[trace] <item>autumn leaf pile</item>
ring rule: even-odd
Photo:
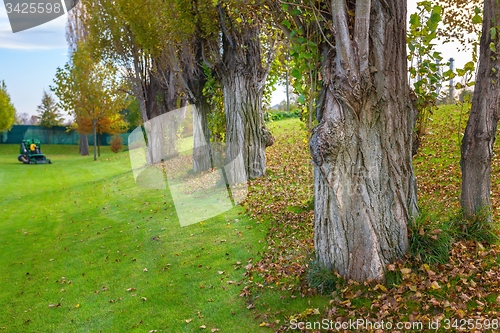
[[[301,289],[302,277],[306,271],[306,262],[313,252],[313,212],[310,208],[313,194],[313,181],[312,168],[307,145],[306,132],[296,127],[293,132],[288,131],[276,139],[280,140],[267,149],[267,177],[252,181],[245,205],[250,214],[259,220],[270,219],[271,223],[267,239],[268,247],[261,261],[252,265],[247,272],[249,276],[256,274],[269,286],[276,286],[280,290],[296,291]]]
[[[334,292],[324,297],[307,285],[306,276],[314,256],[313,233],[313,177],[306,132],[296,122],[293,129],[278,130],[281,122],[277,122],[276,144],[267,150],[268,175],[264,178],[252,181],[245,205],[250,215],[261,221],[269,221],[268,245],[260,261],[247,264],[246,285],[240,296],[245,297],[248,303],[248,307],[262,324],[274,332],[295,331],[314,332],[337,331],[383,332],[436,331],[492,332],[500,330],[500,246],[488,246],[472,241],[455,241],[450,251],[449,261],[444,264],[429,265],[409,256],[387,267],[387,281],[383,284],[376,282],[358,283],[351,281],[343,281]],[[443,220],[458,211],[459,203],[460,179],[458,139],[467,119],[459,115],[460,111],[445,109],[432,121],[414,164],[419,186],[419,205],[425,209],[435,209],[438,216],[442,213]],[[303,298],[321,302],[322,306],[306,306],[300,311],[291,312],[277,306],[259,306],[259,299],[267,294],[279,292],[282,299]],[[364,320],[373,323],[390,323],[392,327],[363,327],[340,329],[333,323],[346,323],[350,320]],[[494,212],[498,212],[500,193],[500,183],[495,171],[492,181],[492,200]],[[330,323],[331,327],[311,328],[312,323]],[[500,161],[496,158],[493,163],[494,170],[499,170]],[[396,323],[407,323],[403,328],[396,328]],[[297,323],[304,324],[298,328]]]

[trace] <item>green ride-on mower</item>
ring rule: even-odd
[[[36,139],[25,139],[27,140],[22,140],[20,148],[20,154],[17,159],[25,164],[52,164],[51,160],[46,158],[46,156],[41,152],[40,147],[40,141]]]

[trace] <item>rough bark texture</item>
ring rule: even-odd
[[[226,165],[231,165],[227,173],[229,184],[245,183],[248,179],[258,178],[266,174],[266,161],[265,148],[273,143],[272,137],[265,127],[262,110],[262,100],[264,84],[267,74],[266,69],[262,67],[261,49],[259,38],[259,28],[255,26],[249,26],[245,28],[239,27],[240,31],[229,31],[226,27],[224,30],[224,56],[222,68],[219,72],[222,79],[224,94],[224,103],[226,118]]]
[[[194,139],[193,162],[193,169],[195,172],[207,170],[213,168],[212,153],[212,149],[210,139],[211,135],[208,123],[208,116],[211,110],[211,107],[203,92],[207,79],[205,72],[204,47],[208,43],[202,36],[202,24],[199,18],[198,5],[198,1],[193,1],[193,12],[197,13],[197,17],[196,32],[193,37],[189,42],[185,42],[177,53],[179,57],[179,65],[182,69],[182,75],[180,75],[180,80],[183,84],[187,94],[189,101],[195,105],[193,112],[193,135]]]
[[[148,141],[147,145],[148,153],[148,163],[153,164],[178,156],[178,136],[177,136],[179,128],[186,116],[186,107],[181,108],[165,113],[144,123],[144,127],[147,134]]]
[[[223,79],[224,91],[224,101],[226,117],[226,165],[234,161],[236,166],[230,170],[228,177],[230,184],[240,183],[244,183],[249,179],[260,177],[265,174],[266,168],[265,144],[263,140],[262,131],[264,123],[261,111],[261,103],[262,93],[257,90],[251,79],[246,74],[235,72],[228,73]],[[237,157],[241,154],[241,160]]]
[[[203,94],[203,92],[197,99],[196,107],[193,110],[193,134],[194,140],[193,163],[193,168],[194,172],[203,171],[211,169],[213,165],[211,154],[210,132],[208,124],[208,115],[210,111],[210,106]]]
[[[139,102],[146,132],[148,137],[148,163],[158,163],[163,159],[172,157],[178,154],[176,143],[177,139],[177,131],[182,120],[182,110],[168,117],[160,118],[166,123],[161,123],[159,117],[178,109],[179,98],[177,94],[178,88],[178,82],[175,74],[172,69],[162,69],[161,67],[155,66],[156,71],[154,76],[151,69],[147,69],[151,72],[147,75],[136,76],[134,88],[136,93],[139,97]],[[157,59],[153,59],[151,63],[156,64]]]
[[[394,0],[356,1],[354,30],[346,12],[355,8],[348,8],[343,0],[333,0],[331,9],[335,31],[335,50],[328,44],[324,44],[323,86],[318,105],[318,125],[313,131],[310,146],[314,164],[315,186],[315,247],[318,261],[346,278],[362,281],[369,279],[383,279],[386,265],[402,257],[408,249],[407,223],[417,211],[415,178],[412,167],[412,136],[416,115],[415,110],[410,100],[407,73],[405,34],[406,23],[406,1]]]
[[[491,164],[499,114],[500,92],[500,79],[499,74],[500,68],[499,55],[490,49],[490,41],[496,45],[497,50],[500,50],[498,40],[491,40],[490,29],[500,24],[500,4],[495,0],[484,0],[484,7],[483,27],[480,45],[479,65],[474,92],[471,112],[468,121],[461,147],[462,192],[461,197],[461,204],[466,216],[471,217],[483,210],[490,210],[490,186]]]

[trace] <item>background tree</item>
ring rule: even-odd
[[[296,102],[300,107],[301,115],[301,119],[306,125],[308,130],[312,130],[315,119],[314,112],[319,91],[321,78],[320,74],[321,60],[321,56],[317,45],[321,42],[322,36],[317,23],[317,18],[312,11],[301,11],[297,6],[288,6],[281,8],[280,2],[270,1],[268,3],[273,9],[274,19],[289,41],[281,43],[280,52],[280,62],[286,69],[285,84],[292,86],[294,91],[297,96]],[[287,90],[287,105],[289,106],[288,88]]]
[[[102,145],[102,134],[106,133],[112,135],[126,132],[128,128],[128,125],[124,119],[122,112],[114,114],[106,115],[106,116],[98,120],[96,129],[97,135],[97,156],[100,157],[100,149]],[[92,119],[85,117],[80,116],[78,119],[78,125],[77,130],[86,133],[93,133],[93,123]]]
[[[67,63],[64,69],[58,68],[55,80],[56,85],[52,88],[58,97],[63,108],[67,110],[74,110],[75,116],[90,119],[92,123],[92,131],[94,139],[94,160],[97,160],[97,128],[99,121],[107,117],[115,115],[121,111],[126,105],[127,101],[127,88],[119,77],[116,68],[111,64],[100,61],[93,58],[86,45],[83,42],[73,54],[71,64]]]
[[[17,113],[16,111],[16,117],[15,124],[20,125],[28,125],[30,120],[30,115],[27,113],[26,112],[22,113]]]
[[[122,0],[112,2],[107,0],[91,1],[82,0],[89,14],[89,18],[86,22],[89,32],[89,45],[94,53],[98,54],[101,58],[113,63],[119,68],[123,77],[127,78],[135,97],[138,101],[142,119],[144,123],[156,117],[181,106],[181,100],[178,94],[178,75],[170,68],[160,75],[168,78],[165,83],[154,73],[160,52],[165,46],[160,44],[163,40],[160,35],[168,32],[162,29],[163,9],[167,10],[172,4],[161,1],[151,1],[146,4],[142,1]],[[171,137],[175,135],[176,126],[170,126],[165,130],[169,131],[165,136],[157,132],[161,130],[156,122],[149,122],[146,131],[149,138],[154,137],[159,140],[148,140],[148,162],[159,162],[164,156],[163,147],[172,154],[176,153],[175,145],[163,145],[171,141],[163,139],[167,136]]]
[[[479,63],[471,110],[461,147],[462,190],[461,203],[466,217],[471,218],[479,213],[485,212],[490,213],[490,187],[491,163],[498,121],[500,114],[499,104],[500,100],[500,13],[500,4],[495,0],[484,0],[483,21],[480,44]]]
[[[85,24],[86,20],[88,20],[88,15],[82,2],[80,0],[76,5],[68,14],[68,18],[66,28],[66,37],[70,54],[76,51],[79,44],[85,42],[88,38],[89,32]],[[89,156],[89,150],[88,137],[87,135],[91,133],[91,129],[83,130],[84,126],[80,126],[79,122],[80,118],[76,117],[75,123],[72,127],[79,133],[79,151],[81,156]]]
[[[409,51],[408,57],[409,63],[409,82],[412,89],[412,93],[418,113],[417,121],[413,138],[412,153],[415,155],[426,132],[428,123],[430,116],[436,110],[442,85],[446,80],[443,76],[443,67],[450,64],[443,63],[443,59],[440,52],[435,51],[438,27],[441,21],[442,6],[433,5],[431,2],[419,2],[417,8],[417,12],[410,15],[409,26],[407,30],[407,43]],[[451,76],[455,73],[451,70],[444,72]]]
[[[161,17],[158,13],[158,9],[154,1],[146,5],[143,1],[121,0],[112,2],[107,0],[90,1],[82,0],[89,18],[84,22],[89,32],[88,41],[93,53],[98,53],[101,58],[114,63],[120,70],[122,75],[128,79],[135,96],[139,102],[139,106],[143,122],[147,121],[166,112],[162,104],[158,102],[162,92],[162,88],[156,77],[152,75],[154,58],[151,52],[158,51],[160,47],[156,42],[161,40],[160,35],[163,31],[149,28],[160,26],[157,22]]]
[[[4,81],[0,81],[0,131],[10,130],[15,121],[16,109],[11,101],[10,96],[7,91],[7,87]]]
[[[187,101],[195,105],[193,112],[193,137],[194,141],[193,162],[193,171],[200,171],[207,170],[213,167],[212,158],[211,135],[208,123],[208,118],[212,108],[205,93],[205,87],[209,82],[208,74],[213,74],[213,65],[210,59],[217,48],[218,41],[219,25],[212,19],[216,14],[215,8],[210,2],[194,0],[189,2],[181,1],[172,1],[170,8],[163,7],[164,15],[163,30],[169,33],[162,34],[164,39],[162,43],[164,47],[156,64],[160,79],[168,88],[170,80],[164,74],[169,72],[172,68],[178,77],[179,91]]]
[[[37,106],[37,111],[39,115],[40,122],[40,126],[48,128],[50,132],[54,126],[59,126],[62,124],[63,118],[59,108],[55,100],[52,95],[44,90],[43,93],[41,104]],[[50,143],[50,134],[48,137],[48,143]]]

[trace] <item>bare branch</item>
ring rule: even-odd
[[[369,40],[370,18],[371,4],[371,0],[358,0],[356,3],[355,17],[355,21],[354,40],[356,42],[358,49],[360,72],[365,71],[368,67]]]
[[[336,47],[340,62],[341,69],[348,64],[352,64],[353,57],[352,42],[350,37],[345,0],[332,0],[332,7],[333,23],[335,31],[335,35]]]
[[[202,46],[201,45],[202,58],[204,63],[208,68],[213,69],[215,65],[206,57],[206,53],[205,49],[206,45],[206,41],[203,37],[201,40]]]
[[[320,24],[320,21],[316,13],[316,10],[313,8],[315,7],[310,7],[313,9],[311,10],[315,18],[315,21],[318,26],[318,32],[319,30],[324,39],[327,44],[334,49],[335,49],[335,47],[330,41],[325,34]]]
[[[228,42],[230,47],[233,49],[235,48],[235,44],[232,38],[232,36],[226,26],[226,16],[221,4],[220,5],[220,1],[217,5],[217,9],[219,13],[221,24],[222,31]]]

